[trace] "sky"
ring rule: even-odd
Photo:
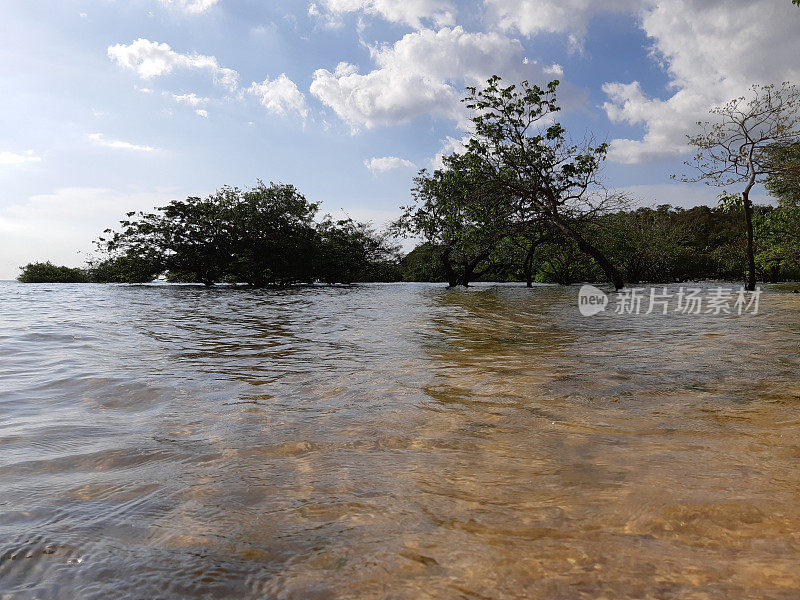
[[[606,186],[625,190],[645,205],[668,203],[684,206],[715,203],[718,189],[672,181],[669,175],[685,173],[686,135],[715,106],[745,94],[753,83],[800,82],[800,9],[785,0],[247,0],[0,0],[0,279],[13,279],[23,264],[41,259],[77,267],[93,253],[92,241],[132,210],[148,210],[188,196],[206,196],[225,184],[248,188],[259,180],[294,184],[309,200],[322,203],[322,212],[385,224],[409,201],[413,178],[419,169],[435,167],[440,156],[457,150],[468,131],[469,115],[460,100],[467,85],[478,85],[494,73],[508,82],[559,80],[560,121],[577,140],[588,136],[611,143],[604,175]]]

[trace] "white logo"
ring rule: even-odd
[[[605,310],[609,300],[608,296],[601,290],[591,285],[585,285],[580,288],[579,295],[579,310],[583,316],[593,316]]]

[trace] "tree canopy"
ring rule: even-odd
[[[386,236],[378,234],[366,224],[345,220],[334,222],[327,217],[321,224],[314,221],[320,205],[309,201],[291,185],[260,183],[248,191],[228,186],[205,198],[194,197],[174,201],[152,213],[129,213],[118,231],[107,230],[98,245],[109,257],[98,263],[97,270],[115,281],[150,281],[164,272],[170,281],[199,282],[209,286],[218,282],[245,283],[255,287],[283,286],[320,280],[331,283],[346,283],[368,280],[383,262],[390,261],[396,251]]]
[[[86,271],[82,269],[63,266],[57,266],[49,261],[43,262],[30,263],[20,268],[22,272],[17,279],[23,283],[84,283],[90,281]]]

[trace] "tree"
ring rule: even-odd
[[[764,151],[764,160],[767,167],[766,188],[773,195],[784,205],[800,206],[800,140],[787,144],[773,144],[766,147]]]
[[[253,189],[239,193],[232,210],[230,228],[234,242],[228,257],[230,273],[234,280],[244,282],[255,287],[263,287],[269,285],[289,285],[302,282],[313,282],[315,254],[318,247],[314,219],[320,204],[310,202],[291,185],[270,183],[269,187],[260,181]]]
[[[581,229],[584,223],[607,211],[621,199],[605,192],[599,182],[599,173],[607,152],[607,144],[592,145],[591,140],[577,143],[568,140],[565,129],[553,119],[559,110],[556,97],[557,81],[551,81],[545,89],[523,82],[518,86],[501,87],[501,77],[492,76],[484,88],[469,87],[465,105],[476,113],[473,119],[475,134],[468,146],[468,152],[480,160],[482,173],[498,192],[519,204],[518,212],[537,222],[548,223],[576,244],[579,250],[593,259],[618,290],[624,286],[623,277],[603,252],[582,235]]]
[[[572,238],[559,233],[552,242],[545,242],[538,245],[536,251],[536,260],[538,267],[537,280],[548,283],[553,282],[562,285],[570,285],[579,281],[595,281],[598,274],[596,265],[586,253],[579,249],[578,245]]]
[[[98,280],[134,282],[151,280],[163,272],[171,282],[200,282],[209,287],[217,282],[245,283],[253,287],[280,286],[314,282],[317,278],[327,282],[349,283],[381,277],[396,278],[397,249],[389,243],[387,236],[376,232],[367,224],[346,220],[335,223],[328,219],[319,224],[314,221],[320,205],[308,201],[293,185],[260,182],[249,191],[227,186],[206,198],[191,197],[184,201],[174,201],[152,213],[129,213],[127,220],[121,222],[122,230],[100,239],[98,245],[108,253],[108,258],[93,263],[92,270]]]
[[[318,264],[316,270],[316,278],[325,283],[340,283],[349,284],[355,282],[396,279],[390,272],[399,261],[399,248],[389,242],[389,236],[375,231],[370,224],[357,222],[349,218],[333,222],[329,215],[318,225],[319,243]]]
[[[748,268],[746,288],[755,291],[756,281],[755,246],[753,222],[753,205],[750,198],[750,193],[756,184],[762,182],[770,172],[769,153],[764,150],[775,144],[780,146],[792,143],[800,136],[800,90],[794,85],[786,83],[779,85],[752,86],[749,99],[743,96],[709,112],[716,117],[712,120],[697,123],[701,130],[700,134],[687,136],[690,143],[698,149],[697,155],[686,164],[695,168],[699,174],[695,177],[684,177],[683,181],[700,182],[723,187],[741,183],[744,187],[737,201],[742,204],[747,238],[746,253]],[[723,198],[730,200],[731,196],[723,193]]]
[[[492,260],[492,254],[499,243],[511,233],[510,217],[514,211],[510,199],[496,187],[489,185],[489,180],[482,170],[483,163],[474,153],[448,155],[443,159],[444,165],[432,173],[422,170],[416,179],[413,191],[414,204],[404,207],[404,215],[393,224],[393,229],[401,234],[418,236],[439,251],[439,258],[449,286],[467,286],[473,281],[497,268],[498,264]]]
[[[133,255],[120,255],[101,259],[92,259],[87,262],[87,271],[92,282],[97,283],[150,283],[159,272],[160,267],[144,258]]]
[[[543,244],[550,242],[553,238],[557,236],[552,227],[545,223],[534,222],[523,228],[519,234],[511,236],[509,240],[512,246],[522,254],[521,257],[522,274],[528,288],[532,287],[535,278],[534,267],[537,249]]]
[[[20,268],[22,272],[17,279],[23,283],[85,283],[89,281],[87,273],[82,269],[63,266],[57,266],[49,261],[45,262],[30,263]]]
[[[239,195],[239,190],[227,187],[206,198],[190,197],[183,201],[174,201],[152,213],[127,213],[127,219],[121,222],[122,230],[117,233],[107,229],[108,238],[101,237],[97,244],[113,258],[123,256],[140,264],[150,265],[152,278],[168,270],[173,279],[202,283],[209,287],[221,279],[228,268],[233,249],[234,233],[230,217]]]
[[[770,207],[761,207],[756,212],[754,219],[759,242],[756,247],[756,265],[764,280],[773,283],[795,276],[800,266],[800,207],[794,206],[780,206],[776,208]]]
[[[598,233],[605,251],[623,271],[627,282],[633,284],[638,284],[644,281],[673,281],[685,278],[681,268],[685,261],[690,232],[680,213],[675,211],[669,205],[663,205],[656,208],[640,208],[636,210],[618,212],[603,218],[603,227]]]
[[[441,259],[442,249],[434,244],[429,242],[424,242],[418,245],[401,259],[400,266],[403,281],[424,282],[447,282],[447,277]]]
[[[313,220],[319,205],[309,202],[291,185],[258,183],[251,191],[226,186],[206,198],[190,197],[183,201],[173,201],[153,213],[128,213],[128,219],[121,222],[122,230],[117,232],[107,230],[108,238],[100,238],[99,244],[115,261],[121,257],[138,267],[135,272],[121,271],[141,280],[144,276],[142,265],[148,265],[153,277],[167,271],[171,281],[200,282],[207,286],[225,280],[244,282],[256,287],[313,280],[313,256],[316,234]]]

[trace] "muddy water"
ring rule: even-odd
[[[769,288],[757,316],[669,315],[579,315],[576,288],[483,286],[460,292],[427,285],[379,285],[354,288],[256,292],[184,287],[0,284],[0,599],[182,598],[349,599],[659,598],[800,598],[800,296]]]

